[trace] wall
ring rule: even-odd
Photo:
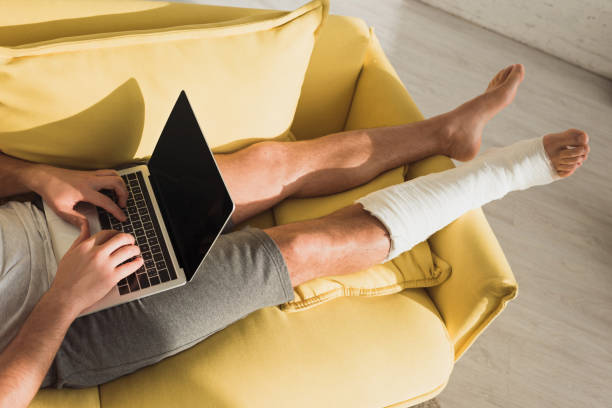
[[[612,79],[612,0],[434,0],[419,0],[425,3],[541,50],[603,76]]]

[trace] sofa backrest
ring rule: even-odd
[[[307,71],[293,124],[291,130],[298,140],[308,139],[343,130],[350,108],[356,84],[361,71],[370,40],[370,34],[367,24],[362,19],[336,15],[330,15],[322,27],[316,42]]]

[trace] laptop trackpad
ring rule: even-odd
[[[58,261],[62,258],[80,234],[79,228],[65,221],[61,218],[43,201],[45,214],[55,256]],[[92,235],[101,230],[99,219],[96,207],[91,204],[82,202],[77,204],[76,210],[87,217]]]

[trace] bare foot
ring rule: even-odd
[[[586,159],[590,150],[588,143],[588,135],[583,131],[575,129],[570,129],[563,132],[559,133],[545,135],[543,139],[543,144],[547,154],[554,168],[561,177],[569,177]]]
[[[523,64],[514,64],[500,71],[490,82],[485,92],[455,109],[436,118],[441,121],[443,129],[442,134],[445,138],[446,144],[445,154],[459,161],[467,161],[473,159],[480,149],[483,128],[488,121],[500,111],[512,102],[516,94],[518,87],[525,75]]]

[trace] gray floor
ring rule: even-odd
[[[612,192],[612,163],[612,82],[538,51],[412,0],[332,0],[332,13],[361,17],[374,27],[387,54],[424,114],[430,116],[450,109],[481,92],[498,69],[519,61],[526,66],[527,74],[515,102],[486,127],[483,147],[505,145],[521,139],[563,130],[572,127],[583,129],[590,134],[592,151],[587,163],[571,178],[550,185],[512,194],[485,207],[485,212],[508,258],[520,285],[519,296],[457,364],[449,384],[439,397],[442,406],[449,408],[526,407],[612,407]],[[227,3],[240,6],[289,9],[307,1],[238,0]]]

